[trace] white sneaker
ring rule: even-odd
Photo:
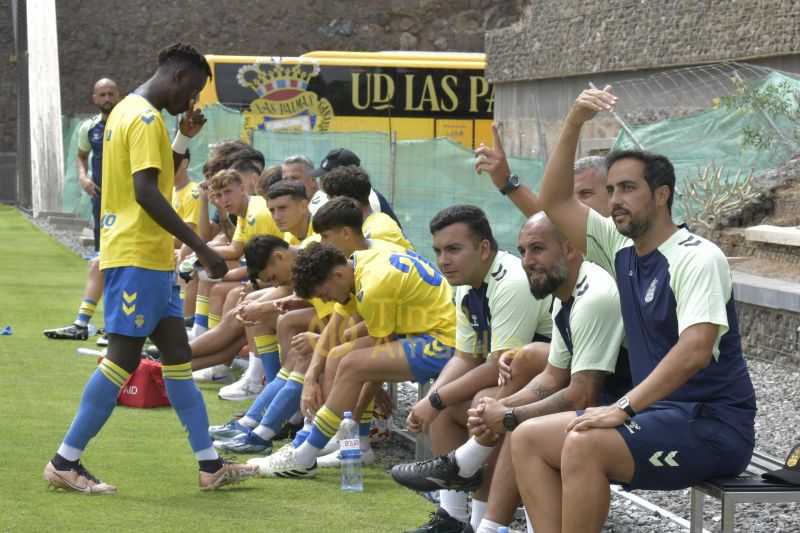
[[[262,464],[266,464],[271,461],[280,456],[286,455],[294,451],[294,447],[291,442],[289,442],[280,448],[278,451],[274,452],[270,455],[264,456],[265,457],[252,458],[247,461],[247,464],[256,465],[260,468]]]
[[[335,452],[324,456],[319,457],[317,461],[317,466],[321,468],[337,468],[341,466],[341,460],[339,454],[339,450]],[[374,452],[371,448],[366,451],[361,453],[361,464],[364,466],[374,463],[375,457]]]
[[[210,382],[224,384],[228,384],[233,382],[233,375],[231,369],[225,365],[217,365],[212,367],[192,372],[193,378],[195,382]]]
[[[219,398],[223,400],[241,401],[242,400],[252,400],[256,399],[265,386],[262,379],[256,382],[248,379],[245,374],[239,380],[232,384],[221,388],[218,394]]]
[[[307,478],[314,477],[316,473],[317,467],[316,463],[308,469],[296,463],[295,458],[295,452],[294,448],[284,453],[282,448],[278,453],[262,458],[249,460],[248,464],[259,466],[259,474],[261,477],[276,478]]]

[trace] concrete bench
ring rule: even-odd
[[[722,533],[733,533],[735,508],[737,503],[765,503],[800,502],[800,486],[796,486],[764,480],[761,476],[762,473],[776,470],[783,467],[783,462],[763,452],[755,451],[750,464],[743,474],[736,477],[712,479],[692,487],[691,496],[690,533],[701,533],[703,529],[703,510],[705,497],[710,496],[721,501],[722,507],[722,518],[721,529]]]

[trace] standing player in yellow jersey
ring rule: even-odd
[[[169,399],[189,437],[189,441],[199,463],[199,485],[202,490],[212,490],[250,477],[258,471],[255,466],[226,464],[216,453],[207,434],[208,418],[202,395],[191,379],[191,353],[187,340],[174,269],[173,235],[192,248],[210,275],[220,278],[227,271],[223,258],[206,245],[180,218],[170,205],[175,171],[182,160],[190,139],[200,131],[206,119],[192,108],[198,94],[212,74],[206,59],[191,46],[177,43],[160,51],[155,74],[121,102],[110,117],[105,133],[104,149],[101,247],[103,251],[101,265],[105,275],[105,322],[109,337],[108,353],[86,385],[77,414],[59,449],[45,468],[44,477],[51,487],[87,493],[116,493],[116,488],[97,479],[79,461],[86,446],[110,417],[120,390],[140,361],[141,348],[149,335],[162,352],[164,381]],[[164,108],[173,115],[185,113],[180,122],[180,132],[171,145],[161,112]]]
[[[316,412],[310,435],[296,450],[288,451],[284,459],[260,467],[260,475],[271,477],[310,477],[316,473],[316,458],[337,430],[345,410],[354,410],[364,383],[371,382],[414,380],[423,383],[437,375],[452,356],[455,342],[455,308],[451,287],[434,265],[412,252],[400,253],[381,250],[356,251],[349,260],[331,244],[315,243],[300,251],[292,264],[292,282],[295,293],[304,298],[314,297],[345,304],[355,295],[357,312],[364,320],[364,335],[350,345],[337,348],[348,352],[340,362],[332,388],[324,406]]]

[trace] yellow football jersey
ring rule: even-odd
[[[396,244],[377,239],[368,240],[368,250],[382,250],[397,253],[405,253],[406,249]],[[345,304],[341,304],[337,302],[334,306],[334,311],[343,316],[349,316],[356,313],[357,310],[355,294],[350,294],[350,300]]]
[[[374,337],[384,337],[394,334],[416,335],[429,334],[447,346],[454,347],[456,318],[452,287],[432,263],[413,252],[399,253],[377,249],[360,251],[353,253],[356,302],[357,311],[364,319],[369,334]]]
[[[250,196],[247,211],[245,217],[238,217],[237,222],[237,226],[232,240],[247,244],[255,235],[273,235],[280,238],[284,236],[274,221],[272,216],[263,197],[259,196]]]
[[[180,189],[173,189],[173,207],[183,221],[188,224],[194,224],[196,233],[199,229],[200,205],[201,199],[199,186],[195,183],[190,182]]]
[[[124,98],[115,108],[111,114],[105,129],[103,151],[101,215],[101,269],[130,266],[163,271],[174,270],[174,257],[173,236],[152,219],[136,201],[133,178],[134,173],[147,169],[158,169],[158,189],[168,202],[172,202],[174,178],[174,164],[170,139],[161,113],[143,96],[132,94]]]
[[[414,247],[406,237],[399,225],[389,216],[381,212],[373,212],[364,221],[362,225],[362,233],[366,239],[377,239],[396,244],[407,250],[414,251]]]

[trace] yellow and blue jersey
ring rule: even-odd
[[[172,202],[174,179],[174,164],[170,139],[161,113],[145,97],[131,93],[115,107],[106,125],[103,148],[101,219],[101,269],[130,266],[154,270],[169,271],[174,269],[173,237],[149,216],[136,201],[133,178],[133,174],[148,169],[158,170],[158,189],[168,202]]]
[[[335,302],[324,302],[318,298],[311,298],[307,301],[312,304],[319,318],[324,319],[332,314],[335,306]],[[304,248],[313,242],[321,242],[321,236],[313,232],[311,225],[310,223],[308,235],[303,241],[299,243],[300,248]],[[294,237],[291,233],[286,232],[286,236],[292,235]],[[283,240],[287,240],[285,236]]]
[[[282,236],[283,240],[287,242],[290,245],[300,245],[304,247],[311,242],[319,242],[320,240],[319,235],[314,232],[313,225],[310,219],[309,220],[308,225],[305,237],[301,239],[297,237],[291,232],[284,232]],[[313,236],[314,240],[308,240],[312,238]]]
[[[190,182],[181,188],[173,190],[173,198],[172,205],[175,210],[183,221],[188,224],[194,224],[196,233],[198,230],[200,211],[200,205],[201,199],[199,186],[195,183]]]
[[[414,251],[414,247],[407,238],[398,224],[389,216],[381,212],[374,212],[365,218],[362,227],[362,233],[366,239],[371,240],[375,239],[388,242],[393,243],[407,250]]]
[[[267,206],[266,200],[260,196],[250,196],[247,211],[244,217],[238,217],[236,229],[232,240],[243,243],[248,243],[255,235],[273,235],[280,238],[284,237],[284,233],[280,231],[271,214]]]
[[[408,336],[428,334],[445,346],[455,346],[455,308],[452,288],[435,266],[427,260],[411,251],[399,252],[377,249],[356,251],[352,256],[354,269],[356,309],[364,319],[369,334],[374,337],[386,337],[393,334]]]

